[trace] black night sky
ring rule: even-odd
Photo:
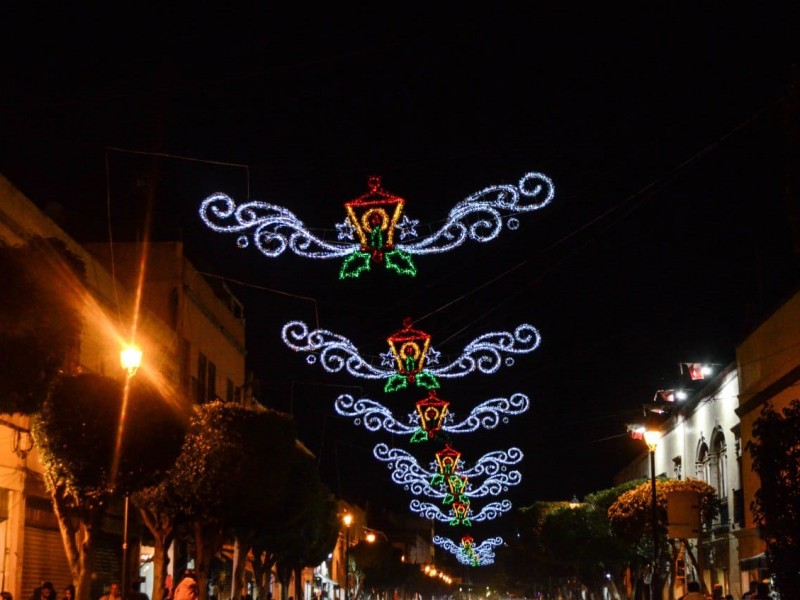
[[[545,2],[435,15],[428,7],[355,7],[326,14],[285,7],[247,13],[237,11],[152,13],[140,4],[108,14],[66,9],[59,14],[29,9],[6,22],[22,43],[4,39],[4,71],[0,111],[0,172],[80,240],[107,241],[109,216],[115,240],[142,238],[148,209],[152,210],[152,239],[183,239],[198,269],[225,279],[245,304],[250,366],[263,382],[263,402],[294,413],[332,491],[354,501],[407,506],[409,495],[389,482],[388,470],[369,456],[375,442],[394,443],[388,434],[368,434],[332,411],[336,394],[355,391],[381,400],[380,386],[309,366],[279,341],[282,323],[298,318],[344,335],[372,357],[385,351],[385,339],[410,315],[444,354],[455,354],[479,334],[531,322],[542,333],[542,348],[495,374],[445,382],[440,393],[461,414],[481,400],[521,392],[531,397],[532,409],[508,424],[457,440],[465,454],[516,445],[524,451],[523,484],[508,495],[516,505],[540,499],[564,499],[612,486],[612,474],[643,449],[624,432],[658,388],[682,385],[678,362],[731,363],[737,342],[797,286],[793,239],[798,240],[797,20],[787,13],[691,5],[638,13],[557,9]],[[286,206],[312,229],[331,229],[344,218],[343,203],[365,193],[368,175],[381,174],[385,188],[406,199],[406,213],[426,223],[443,219],[454,204],[488,185],[517,182],[528,171],[541,171],[556,182],[556,198],[548,208],[520,217],[521,227],[487,244],[465,246],[448,254],[418,258],[419,275],[413,280],[377,273],[340,283],[337,261],[311,261],[286,254],[274,260],[235,246],[235,237],[210,232],[196,214],[201,201],[214,191]],[[416,397],[402,395],[385,402],[404,414]]]

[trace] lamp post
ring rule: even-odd
[[[651,481],[651,505],[653,556],[653,561],[651,573],[651,584],[650,588],[652,597],[653,593],[654,583],[653,579],[656,571],[657,558],[658,538],[657,527],[658,523],[657,506],[656,481],[655,462],[655,451],[661,436],[659,431],[652,429],[648,429],[643,434],[645,442],[649,450]]]
[[[128,561],[128,535],[129,505],[130,497],[126,491],[124,499],[123,528],[122,554],[121,583],[122,591],[121,589],[122,600],[127,600],[129,587],[127,579]],[[133,345],[129,345],[120,352],[120,360],[122,368],[126,371],[126,387],[130,380],[136,373],[141,364],[142,352],[139,348]]]
[[[343,521],[346,527],[346,541],[344,557],[345,557],[345,600],[349,600],[350,596],[349,581],[349,559],[350,537],[350,526],[353,520],[353,516],[349,513],[344,515]]]

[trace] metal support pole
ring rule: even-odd
[[[121,594],[122,600],[127,600],[129,587],[128,582],[128,531],[129,509],[129,494],[126,493],[124,500],[123,532],[122,553],[121,586],[122,587]]]
[[[651,573],[651,583],[650,587],[651,593],[651,597],[654,597],[655,578],[658,555],[658,526],[657,503],[656,484],[655,461],[655,451],[653,448],[650,452],[651,486],[652,502],[652,532],[653,554],[653,561]]]
[[[349,558],[350,536],[350,528],[348,524],[346,531],[345,563],[345,600],[350,600],[349,581]]]

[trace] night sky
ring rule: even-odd
[[[375,382],[327,374],[281,344],[280,326],[296,318],[341,333],[371,357],[385,351],[385,339],[410,315],[443,354],[454,355],[481,333],[532,323],[542,333],[542,347],[494,375],[444,381],[440,394],[458,415],[484,399],[525,392],[533,402],[530,411],[493,431],[468,435],[453,442],[469,454],[516,445],[524,451],[523,484],[508,495],[517,506],[540,499],[564,499],[612,486],[612,475],[643,449],[625,433],[657,389],[682,385],[679,362],[730,363],[744,334],[797,287],[791,216],[798,217],[797,19],[788,13],[690,7],[637,13],[556,9],[536,2],[536,8],[433,13],[422,5],[318,13],[285,7],[253,13],[150,12],[140,5],[112,14],[32,11],[7,21],[23,44],[7,38],[0,110],[0,172],[80,241],[107,241],[109,214],[114,240],[142,239],[151,210],[151,239],[183,239],[192,262],[202,271],[224,279],[245,304],[250,367],[264,383],[261,398],[269,406],[293,412],[331,490],[355,502],[406,506],[410,496],[389,482],[388,470],[369,456],[378,440],[405,447],[405,441],[366,432],[333,413],[333,399],[340,393],[362,393],[404,414],[413,410],[414,393],[387,399]],[[413,280],[378,272],[340,283],[338,260],[313,261],[286,254],[273,260],[235,246],[235,237],[212,233],[197,216],[200,201],[215,192],[284,205],[314,230],[331,230],[345,215],[341,204],[366,192],[368,175],[379,174],[386,189],[406,199],[406,214],[423,222],[441,221],[454,204],[488,185],[515,183],[528,171],[540,171],[554,180],[557,195],[549,207],[520,217],[520,227],[487,244],[470,244],[447,254],[416,258],[420,274]]]

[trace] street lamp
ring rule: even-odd
[[[127,568],[128,566],[128,532],[129,510],[129,494],[126,492],[124,499],[123,528],[122,555],[122,570],[121,574],[122,600],[127,600],[128,594]],[[126,370],[126,384],[128,384],[130,379],[134,376],[141,365],[142,353],[141,349],[134,345],[128,345],[120,351],[120,360],[122,368]]]
[[[353,520],[353,516],[349,513],[344,515],[343,521],[346,527],[345,563],[345,600],[349,600],[350,595],[349,586],[349,558],[350,536],[350,526]]]
[[[661,436],[660,431],[653,429],[647,429],[643,434],[644,439],[649,451],[650,461],[651,483],[652,536],[653,550],[653,561],[651,573],[651,598],[652,596],[654,584],[653,579],[656,570],[657,552],[658,543],[657,526],[658,522],[657,509],[656,481],[655,460],[655,451]]]

